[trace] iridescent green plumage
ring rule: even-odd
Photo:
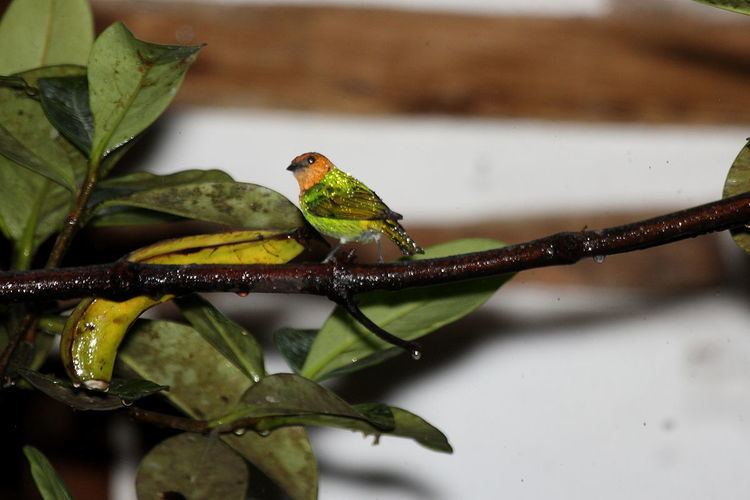
[[[295,173],[302,189],[300,196],[300,207],[307,221],[320,233],[339,239],[343,243],[353,241],[365,243],[378,240],[381,234],[387,235],[406,256],[424,252],[409,236],[397,221],[403,217],[388,208],[376,194],[360,181],[335,167],[324,156],[314,153],[297,157],[290,167]],[[304,170],[319,168],[317,172]],[[307,186],[314,179],[314,184]],[[325,165],[325,169],[318,165]]]

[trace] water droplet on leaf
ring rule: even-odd
[[[422,352],[419,350],[418,349],[414,349],[413,351],[412,349],[411,355],[412,359],[416,361],[416,360],[420,360],[422,356]]]
[[[604,262],[605,260],[605,256],[603,255],[594,255],[593,258],[594,262],[600,264]]]

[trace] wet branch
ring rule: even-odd
[[[398,340],[372,323],[359,309],[353,299],[357,294],[374,290],[393,290],[452,282],[550,266],[573,264],[584,258],[599,258],[609,255],[636,251],[714,232],[743,227],[750,222],[750,192],[696,207],[625,225],[598,230],[558,233],[528,242],[483,252],[426,260],[380,264],[332,263],[298,263],[278,265],[160,265],[121,261],[110,264],[84,267],[0,272],[0,302],[32,302],[97,296],[118,300],[140,295],[160,296],[166,294],[181,295],[194,292],[276,293],[305,293],[325,296],[344,307],[366,327],[385,340],[418,354],[418,346]]]
[[[160,296],[168,293],[180,295],[192,292],[302,293],[326,296],[339,303],[341,298],[373,290],[392,290],[458,281],[551,266],[574,264],[582,259],[636,251],[714,232],[742,227],[750,222],[750,192],[696,207],[625,225],[598,230],[558,233],[528,242],[482,252],[419,261],[378,264],[332,263],[297,263],[277,265],[162,265],[120,261],[111,264],[66,268],[0,272],[0,302],[32,302],[97,296],[118,300],[140,295]]]

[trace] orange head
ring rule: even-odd
[[[287,169],[293,173],[299,185],[301,191],[306,191],[317,183],[330,171],[336,167],[326,157],[321,154],[313,152],[309,152],[295,157]]]

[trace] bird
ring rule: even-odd
[[[300,208],[306,220],[320,233],[338,239],[339,243],[332,249],[323,262],[329,262],[343,244],[350,242],[367,243],[374,241],[378,244],[379,261],[382,262],[382,254],[380,250],[380,236],[385,235],[391,239],[405,256],[424,253],[423,249],[410,237],[398,221],[404,217],[389,208],[373,191],[360,181],[339,169],[324,155],[314,152],[308,152],[295,157],[286,169],[293,173],[299,185],[300,191]]]

